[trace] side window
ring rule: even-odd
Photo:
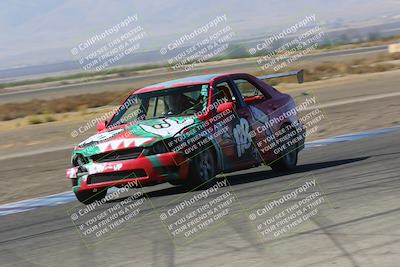
[[[219,103],[234,102],[235,100],[235,98],[233,94],[232,95],[232,90],[228,83],[226,82],[221,82],[223,83],[218,83],[214,90],[213,95],[214,103],[218,101]]]
[[[266,97],[268,99],[272,97],[268,96],[267,96],[263,94],[258,87],[252,84],[252,83],[245,79],[235,79],[234,82],[241,94],[244,99],[251,99],[255,97],[262,98],[262,97]]]

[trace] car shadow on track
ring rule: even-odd
[[[267,179],[270,179],[287,175],[301,173],[305,173],[309,172],[323,169],[352,163],[365,160],[370,157],[359,157],[357,158],[346,159],[340,160],[330,161],[299,165],[295,170],[288,172],[277,172],[270,169],[264,171],[248,172],[245,174],[240,174],[227,176],[228,182],[229,180],[230,185],[235,185],[254,182]]]
[[[231,186],[236,185],[255,182],[262,180],[270,179],[287,175],[301,173],[305,173],[309,172],[342,165],[349,164],[356,162],[362,161],[367,159],[370,157],[359,157],[357,158],[346,159],[340,160],[330,161],[315,163],[299,165],[296,169],[290,172],[277,172],[270,169],[264,170],[257,170],[252,173],[251,169],[245,170],[247,172],[245,174],[237,173],[239,174],[232,173],[223,175],[225,176]],[[181,186],[177,186],[151,191],[146,193],[145,196],[149,198],[186,193],[194,189],[189,187]],[[110,200],[109,199],[108,203],[115,202],[119,202],[131,196],[124,197]],[[200,188],[193,191],[196,191],[204,190],[204,188]]]

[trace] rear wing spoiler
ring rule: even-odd
[[[281,78],[293,76],[297,76],[297,79],[298,83],[303,83],[304,81],[304,70],[302,69],[303,70],[293,71],[282,73],[270,74],[268,75],[256,77],[259,78],[257,79],[264,80],[277,78]]]

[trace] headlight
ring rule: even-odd
[[[88,159],[81,154],[75,154],[72,158],[72,165],[75,167],[84,165],[88,163],[89,162]]]
[[[149,149],[149,155],[152,155],[165,153],[169,152],[169,151],[164,141],[160,141],[156,143]]]
[[[168,150],[165,143],[162,141],[160,141],[156,143],[153,147],[153,151],[157,154],[167,153],[168,151]]]

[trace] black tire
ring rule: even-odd
[[[96,191],[98,192],[89,191],[75,192],[75,195],[78,200],[79,201],[84,204],[87,205],[92,203],[96,201],[100,201],[105,197],[107,193],[107,189],[100,189]]]
[[[192,158],[189,168],[189,177],[184,184],[192,187],[202,185],[205,187],[212,185],[215,181],[214,177],[216,176],[216,166],[215,155],[211,149],[207,149],[202,151]]]
[[[180,180],[175,180],[177,181],[168,181],[168,183],[174,186],[179,186],[184,184],[184,182]]]
[[[278,159],[271,163],[270,166],[274,171],[284,172],[287,171],[291,171],[295,169],[297,165],[298,158],[298,154],[297,143],[293,141],[290,145],[290,140],[292,140],[296,138],[297,134],[286,140],[285,146],[286,144],[286,149],[285,149],[279,153],[278,158]],[[289,133],[296,130],[292,127],[288,125],[281,127],[280,129],[285,128],[289,129]]]

